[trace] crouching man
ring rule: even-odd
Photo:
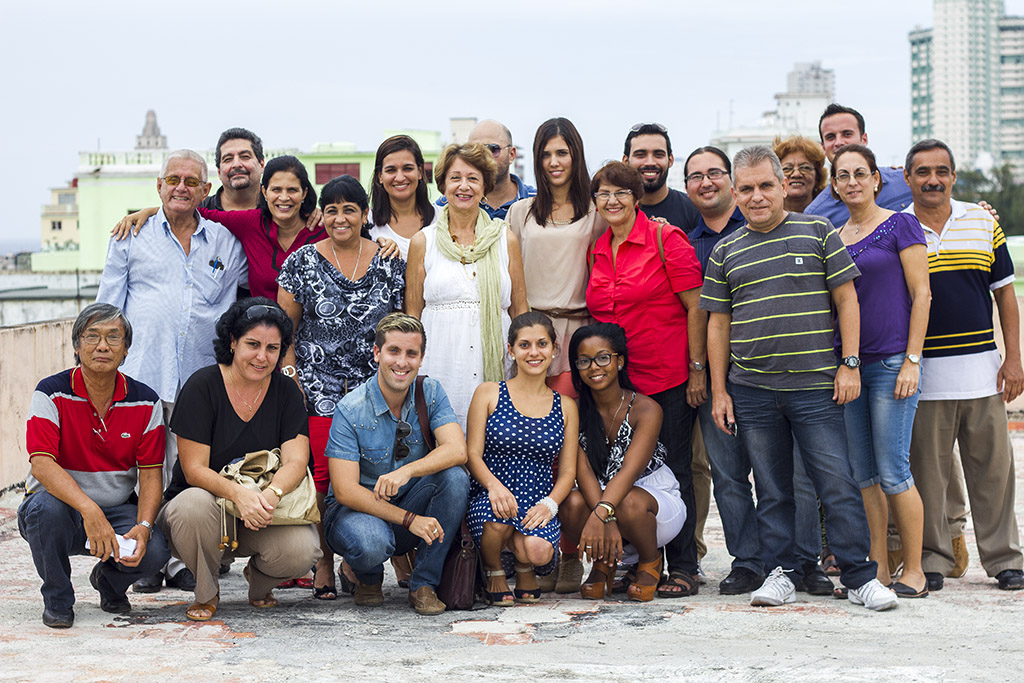
[[[465,438],[440,382],[428,378],[423,382],[425,413],[437,446],[430,451],[424,441],[413,387],[423,358],[426,340],[422,322],[408,314],[392,313],[381,320],[376,329],[374,357],[379,366],[376,376],[346,395],[336,406],[327,448],[331,486],[327,496],[324,533],[331,550],[343,556],[356,575],[355,604],[363,606],[382,605],[383,564],[391,557],[417,549],[416,565],[409,579],[409,603],[419,614],[439,615],[446,607],[436,594],[447,552],[466,512],[469,478],[462,466],[468,458]]]
[[[74,623],[74,597],[69,556],[90,554],[100,559],[90,574],[90,583],[99,592],[101,610],[121,615],[132,609],[125,592],[135,579],[157,572],[170,558],[166,540],[152,525],[161,502],[165,434],[159,397],[151,388],[117,371],[131,346],[132,327],[119,308],[98,302],[83,310],[71,328],[77,366],[41,380],[33,393],[27,429],[27,448],[32,469],[26,483],[27,494],[18,511],[19,531],[29,544],[36,568],[42,580],[43,624],[53,628],[68,628]]]

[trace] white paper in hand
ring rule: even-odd
[[[118,542],[120,555],[122,557],[129,557],[134,554],[137,546],[137,540],[133,538],[127,538],[123,535],[117,534],[116,537]],[[91,550],[89,539],[87,539],[85,545],[85,550]]]

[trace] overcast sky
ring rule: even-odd
[[[866,117],[870,143],[882,162],[898,161],[909,145],[909,30],[932,23],[931,0],[864,0],[860,2],[731,0],[725,2],[582,0],[323,2],[290,1],[54,2],[5,2],[0,41],[6,94],[0,116],[5,162],[0,177],[13,200],[0,221],[0,251],[16,246],[38,248],[40,207],[49,201],[48,189],[72,179],[80,150],[131,150],[149,109],[154,109],[170,147],[211,148],[221,130],[239,124],[259,133],[267,146],[307,149],[317,142],[352,141],[361,149],[376,149],[386,128],[438,129],[447,137],[449,116],[495,117],[508,125],[518,143],[529,147],[538,124],[553,115],[570,117],[581,131],[590,167],[620,155],[625,132],[636,121],[658,121],[668,125],[677,156],[705,143],[719,126],[751,124],[773,104],[795,62],[819,60],[836,74],[836,100],[859,109]],[[1024,13],[1024,0],[1008,0],[1007,13]]]

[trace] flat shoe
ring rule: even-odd
[[[109,583],[105,589],[102,582],[104,581],[103,573],[104,567],[104,562],[98,562],[94,567],[89,578],[91,586],[97,590],[100,596],[100,606],[103,611],[115,614],[124,614],[130,612],[131,606],[129,601],[126,595],[118,595],[109,588]]]
[[[698,594],[699,586],[697,579],[685,572],[677,570],[671,571],[668,577],[657,589],[657,596],[663,598],[678,598],[692,596]],[[671,586],[677,587],[681,590],[665,590]]]
[[[133,593],[156,593],[161,591],[164,581],[164,575],[160,572],[151,576],[143,577],[134,582],[132,586]]]
[[[194,603],[186,609],[186,617],[191,621],[202,622],[209,621],[216,613],[218,605],[213,603]]]
[[[924,598],[929,596],[929,590],[927,584],[920,590],[915,589],[901,582],[895,582],[888,587],[900,598]]]
[[[196,580],[192,571],[187,568],[183,568],[176,573],[173,577],[166,577],[165,582],[167,587],[180,589],[185,591],[194,592],[196,588]]]

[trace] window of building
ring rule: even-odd
[[[75,194],[73,193],[59,193],[58,198],[58,204],[63,205],[74,205],[76,201]]]
[[[425,174],[425,178],[428,185],[434,182],[433,167],[432,162],[425,162],[424,166]]]
[[[357,163],[349,163],[345,164],[315,164],[315,184],[320,185],[325,184],[334,178],[346,174],[358,179],[360,178],[360,165]]]
[[[61,231],[62,229],[62,222],[60,221],[51,221],[51,231]]]

